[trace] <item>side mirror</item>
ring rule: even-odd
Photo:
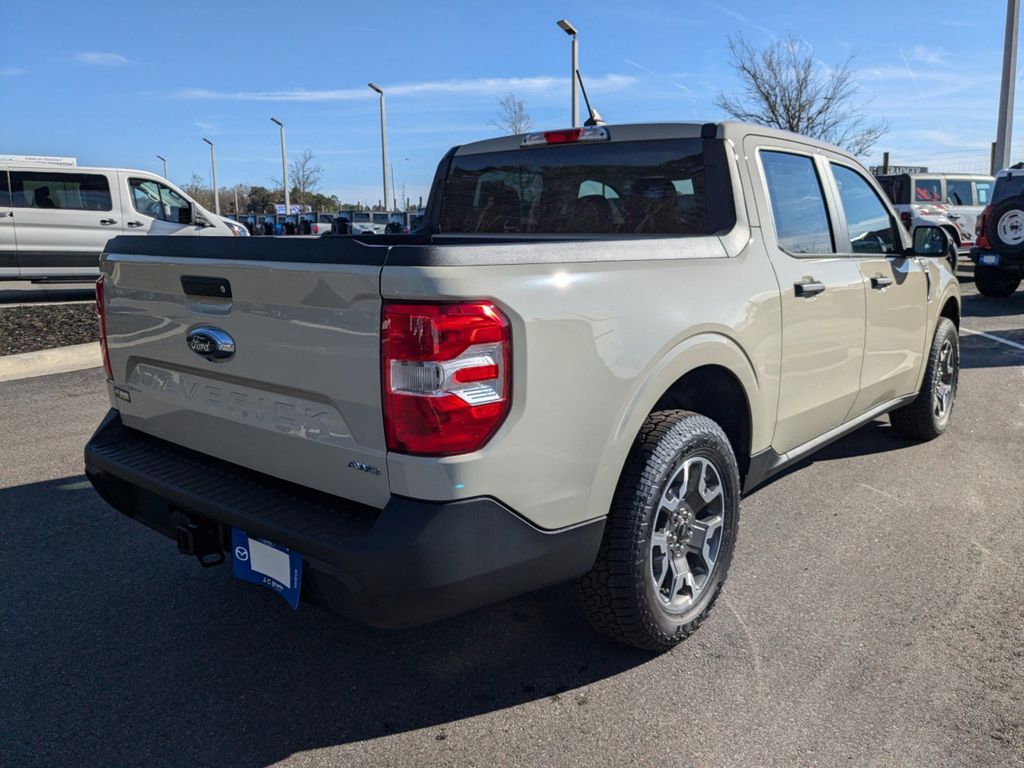
[[[913,243],[910,255],[919,256],[945,256],[949,249],[950,242],[948,234],[942,227],[932,226],[919,226],[914,230]]]
[[[189,225],[193,224],[194,216],[193,206],[190,202],[187,207],[178,208],[178,224]]]

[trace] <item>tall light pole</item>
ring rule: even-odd
[[[275,117],[270,117],[271,121],[279,126],[280,130],[280,137],[284,193],[285,209],[286,215],[291,213],[290,208],[290,197],[287,170],[285,128],[283,122]]]
[[[382,169],[383,179],[383,198],[382,202],[385,210],[390,199],[388,173],[388,159],[385,106],[385,99],[383,90],[378,86],[372,82],[367,85],[373,90],[379,94],[381,134]]]
[[[202,140],[210,146],[211,160],[212,182],[214,196],[215,212],[219,217],[220,213],[219,192],[217,182],[214,143],[204,137]]]
[[[163,162],[163,177],[168,180],[168,172],[167,159],[157,153],[156,157]]]
[[[993,173],[1010,165],[1011,145],[1019,25],[1020,19],[1020,0],[1007,0],[1006,26],[1004,43],[1002,75],[995,154],[994,158],[996,167],[992,169]]]
[[[557,25],[571,37],[571,50],[572,66],[570,83],[571,85],[571,127],[579,127],[579,105],[577,83],[577,74],[579,67],[577,29],[566,19],[557,20]]]

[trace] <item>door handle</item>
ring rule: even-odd
[[[143,222],[137,221],[129,221],[127,224],[128,227],[133,228],[144,226]]]
[[[116,220],[114,219],[109,218],[105,219],[101,219],[100,222],[101,225],[111,225],[116,224]]]
[[[13,218],[15,214],[11,211],[0,211],[0,218],[9,217]]]
[[[798,282],[794,284],[795,296],[805,298],[815,296],[825,291],[827,287],[823,283],[811,280],[806,282]]]
[[[884,289],[887,287],[892,285],[894,281],[892,277],[880,275],[876,275],[871,278],[871,285],[873,289]]]

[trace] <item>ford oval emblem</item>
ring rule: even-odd
[[[225,361],[234,355],[236,348],[233,338],[226,332],[218,328],[203,326],[194,329],[188,333],[186,340],[188,347],[197,354],[211,361]]]

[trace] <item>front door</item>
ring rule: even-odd
[[[18,277],[19,273],[17,255],[17,243],[13,208],[11,202],[9,187],[8,174],[5,169],[0,169],[0,279]]]
[[[758,192],[759,203],[767,207],[760,217],[765,244],[781,288],[782,332],[781,381],[777,423],[771,447],[782,455],[844,423],[857,397],[863,359],[865,319],[865,287],[857,262],[837,252],[833,225],[834,209],[822,181],[823,161],[801,145],[767,140],[754,151],[748,147],[748,157],[757,158],[751,169],[765,180],[766,198]]]
[[[47,169],[43,170],[10,170],[10,182],[13,212],[17,228],[20,277],[97,276],[99,258],[109,239],[121,233],[122,225],[120,208],[112,198],[111,175],[98,171],[85,172],[72,169]]]
[[[865,284],[867,324],[865,338],[865,352],[859,395],[850,416],[860,415],[877,406],[914,391],[922,363],[927,319],[927,279],[918,258],[905,255],[905,243],[897,223],[873,186],[858,169],[838,162],[830,162],[830,170],[845,227],[839,227],[840,239],[838,250],[857,263]]]

